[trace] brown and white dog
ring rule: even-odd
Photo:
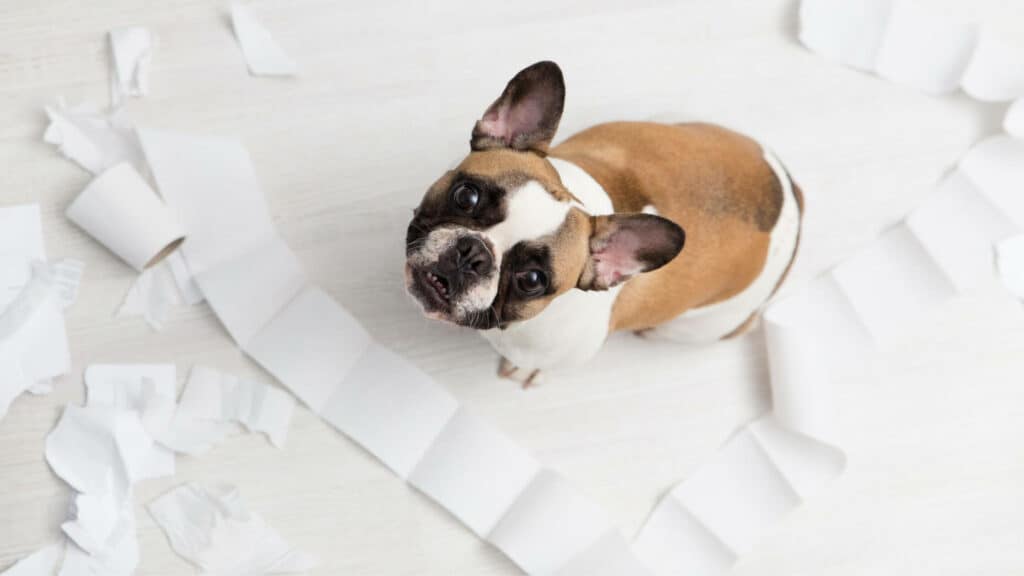
[[[470,155],[431,186],[407,227],[406,287],[428,317],[478,329],[503,357],[498,373],[531,383],[539,371],[576,365],[596,355],[609,334],[618,330],[649,331],[683,342],[708,342],[738,334],[750,326],[788,272],[800,238],[802,194],[773,155],[750,138],[715,125],[621,122],[596,125],[549,149],[561,116],[565,93],[562,72],[553,62],[539,62],[519,72],[473,128]]]

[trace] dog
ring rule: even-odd
[[[405,286],[427,317],[479,330],[501,356],[499,374],[531,385],[540,372],[575,367],[596,355],[611,332],[624,331],[661,336],[687,343],[711,342],[746,332],[784,279],[796,255],[802,223],[803,195],[776,157],[754,140],[717,125],[614,122],[594,126],[550,147],[563,111],[566,84],[557,64],[543,60],[517,73],[473,127],[469,155],[430,186],[409,223],[406,240]]]

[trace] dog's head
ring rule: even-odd
[[[562,71],[553,62],[539,62],[519,72],[476,124],[472,132],[471,152],[457,167],[441,176],[428,190],[407,229],[406,287],[429,317],[479,329],[500,327],[534,317],[554,299],[572,289],[604,290],[669,262],[681,251],[685,235],[679,226],[665,218],[641,213],[592,216],[564,186],[545,154],[559,124],[565,93]]]

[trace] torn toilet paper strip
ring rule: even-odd
[[[273,229],[246,152],[234,141],[141,130],[140,138],[161,194],[183,214],[193,239],[183,249],[183,256],[219,318],[239,345],[321,416],[506,553],[527,572],[570,574],[594,565],[606,553],[598,543],[616,541],[615,530],[596,508],[500,433],[470,416],[447,392],[409,362],[375,342],[359,323],[320,289],[309,284],[297,260]],[[741,429],[703,469],[671,492],[657,507],[636,541],[636,556],[656,574],[674,574],[683,569],[713,573],[727,568],[739,555],[751,549],[772,522],[842,471],[844,459],[829,413],[837,405],[833,397],[844,383],[870,368],[873,351],[953,295],[993,277],[976,274],[978,262],[990,262],[992,235],[1020,228],[1024,214],[1013,191],[1024,185],[1015,166],[1024,165],[1024,152],[999,138],[980,143],[916,213],[859,253],[791,297],[772,306],[765,315],[775,412]],[[951,248],[941,229],[963,229],[963,243]],[[232,206],[232,217],[210,205]],[[218,182],[245,183],[228,188]],[[636,563],[621,557],[623,567]]]
[[[247,8],[238,3],[231,3],[230,12],[233,29],[238,42],[246,61],[249,70],[252,75],[281,76],[294,76],[297,72],[297,67],[295,63],[283,50],[274,39],[270,33],[255,17]]]
[[[222,576],[250,576],[308,571],[318,565],[315,558],[292,547],[258,515],[248,510],[237,488],[225,485],[205,487],[190,482],[172,490],[149,503],[147,507],[150,514],[165,533],[174,551],[200,568],[206,573]]]
[[[127,27],[113,30],[109,32],[112,65],[111,80],[111,105],[116,108],[125,97],[140,97],[148,94],[149,84],[149,72],[154,46],[154,37],[148,29],[141,27]]]
[[[111,167],[122,162],[130,162],[140,174],[146,174],[146,164],[141,154],[134,130],[119,112],[102,113],[86,103],[70,108],[60,101],[56,106],[46,106],[45,110],[50,122],[43,136],[44,141],[57,146],[61,154],[75,162],[91,173],[98,174]]]
[[[1004,120],[1004,129],[1010,134],[1017,138],[1024,139],[1024,98],[1020,98],[1011,105]]]
[[[158,444],[156,451],[170,455],[170,451],[194,455],[201,454],[226,437],[240,432],[242,426],[253,432],[263,432],[276,447],[284,447],[295,402],[287,393],[266,384],[244,379],[201,366],[193,367],[180,398],[177,398],[177,383],[175,366],[159,364],[124,364],[120,365],[91,365],[86,369],[85,378],[88,394],[88,406],[109,406],[137,414],[145,430]]]
[[[3,572],[0,576],[53,576],[61,562],[64,555],[64,543],[55,543],[46,546],[23,558]]]
[[[996,245],[996,259],[1001,281],[1008,290],[1018,298],[1024,300],[1024,235],[1017,235],[1000,242]]]
[[[67,260],[51,265],[45,263],[39,207],[35,205],[0,208],[0,419],[4,416],[12,400],[23,392],[44,393],[51,388],[53,379],[66,373],[71,365],[63,314],[76,298],[83,268],[80,262]]]
[[[808,48],[828,58],[861,70],[874,71],[884,78],[931,93],[948,92],[960,87],[976,99],[989,101],[1006,101],[1024,96],[1024,61],[1019,57],[1024,51],[1024,36],[1020,32],[1024,17],[1024,5],[1018,2],[981,3],[946,0],[802,0],[800,7],[800,39]]]

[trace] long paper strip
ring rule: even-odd
[[[51,380],[69,371],[70,359],[62,310],[75,301],[83,267],[76,261],[63,261],[53,265],[45,264],[39,208],[35,205],[0,208],[0,419],[4,416],[12,400],[26,390],[48,390]]]
[[[823,56],[858,69],[874,71],[892,81],[913,86],[928,93],[945,93],[960,87],[978,100],[1003,101],[1024,97],[1024,61],[1019,57],[1024,51],[1024,6],[1019,2],[984,3],[947,0],[802,0],[800,8],[800,39],[807,47]]]
[[[615,531],[599,509],[503,436],[472,417],[426,375],[405,360],[377,344],[355,320],[320,289],[309,285],[295,258],[272,229],[245,151],[232,141],[144,131],[139,135],[165,200],[181,212],[192,239],[182,253],[218,316],[242,347],[321,416],[446,508],[530,573],[577,573],[597,564],[616,567],[623,574],[637,573],[637,558],[654,574],[719,573],[752,547],[775,520],[838,474],[845,462],[828,412],[836,406],[834,395],[844,382],[868,374],[875,349],[959,291],[975,285],[979,252],[998,234],[1021,229],[1024,213],[1019,194],[1024,153],[1015,143],[996,138],[979,144],[919,210],[867,248],[765,313],[775,412],[739,430],[707,466],[671,492],[659,505],[638,537],[633,554],[622,550]],[[965,244],[952,246],[941,230],[964,229]],[[208,204],[233,208],[210,210]]]

